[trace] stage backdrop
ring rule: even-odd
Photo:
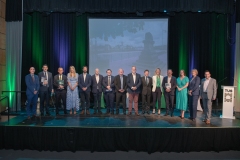
[[[221,101],[222,97],[222,91],[220,87],[222,85],[232,85],[234,72],[233,66],[234,50],[235,45],[232,42],[232,36],[231,27],[234,26],[235,20],[232,16],[226,14],[206,13],[181,13],[162,14],[164,13],[146,13],[140,18],[155,17],[169,17],[168,40],[168,68],[173,68],[174,76],[178,77],[179,70],[184,69],[189,77],[191,69],[195,68],[199,70],[199,75],[202,79],[206,69],[211,71],[213,77],[219,81],[227,76],[227,79],[219,83],[218,92],[218,96]],[[60,13],[44,13],[34,12],[29,14],[24,14],[23,25],[23,52],[22,75],[22,90],[25,90],[24,77],[28,72],[30,66],[36,66],[36,72],[39,72],[45,63],[49,65],[49,71],[56,75],[58,66],[63,66],[66,74],[70,65],[74,65],[78,73],[81,73],[82,67],[84,65],[88,65],[88,17],[105,18],[109,17],[120,18],[136,17],[136,14],[107,13],[93,14]],[[102,70],[102,74],[105,75],[105,74]]]

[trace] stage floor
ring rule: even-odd
[[[223,128],[221,127],[234,128],[240,128],[240,119],[230,120],[232,119],[222,119],[217,115],[213,114],[212,117],[211,123],[212,124],[208,125],[202,122],[203,116],[203,112],[198,111],[196,121],[192,121],[188,119],[189,115],[188,111],[185,115],[186,119],[182,119],[179,117],[180,113],[177,109],[174,113],[174,117],[164,116],[165,110],[163,109],[160,116],[156,114],[140,114],[140,116],[135,116],[134,113],[130,116],[126,116],[121,113],[118,115],[109,115],[105,114],[107,109],[102,109],[103,114],[99,115],[93,115],[93,109],[90,109],[91,115],[85,115],[83,116],[78,114],[74,115],[64,115],[61,111],[59,116],[55,116],[55,114],[52,110],[51,116],[38,117],[32,120],[28,120],[27,117],[26,112],[24,111],[19,112],[19,114],[15,116],[11,116],[8,124],[7,115],[2,115],[0,122],[0,126],[27,126],[50,127],[65,127],[100,128],[200,128],[214,128],[218,127]]]

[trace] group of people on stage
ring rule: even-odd
[[[173,116],[174,110],[174,99],[176,93],[176,109],[181,110],[180,118],[184,119],[184,114],[189,104],[190,115],[189,119],[195,121],[197,110],[197,106],[199,97],[203,99],[203,104],[205,117],[203,121],[207,124],[210,124],[212,105],[212,100],[215,100],[217,91],[216,80],[212,78],[209,71],[205,71],[205,77],[201,82],[196,69],[192,69],[192,76],[190,80],[185,74],[185,70],[181,70],[177,79],[173,75],[172,69],[168,69],[166,78],[162,76],[160,67],[156,69],[154,76],[150,77],[149,74],[149,70],[144,70],[144,77],[138,74],[135,66],[132,66],[131,71],[128,75],[124,75],[124,70],[120,68],[117,76],[113,77],[111,69],[107,69],[106,76],[100,74],[99,69],[95,68],[95,74],[91,76],[88,72],[88,67],[84,66],[82,69],[83,73],[79,75],[76,71],[74,66],[70,66],[69,72],[66,77],[63,73],[64,71],[62,67],[58,67],[58,74],[53,77],[52,73],[48,72],[48,67],[46,64],[42,66],[43,71],[35,75],[35,68],[30,66],[30,74],[26,75],[25,80],[27,87],[26,96],[27,94],[27,110],[28,120],[32,116],[36,116],[36,109],[38,94],[40,98],[40,110],[42,117],[46,111],[46,115],[50,115],[49,108],[49,95],[55,93],[56,97],[56,115],[59,115],[59,107],[62,101],[64,108],[64,114],[67,114],[67,110],[69,110],[69,114],[76,114],[79,109],[79,95],[80,93],[81,107],[80,115],[89,114],[90,102],[90,92],[92,92],[94,97],[94,114],[102,114],[101,109],[101,97],[103,92],[108,114],[119,114],[120,101],[123,106],[123,114],[132,115],[132,108],[134,108],[135,115],[139,116],[138,107],[138,100],[140,92],[142,96],[142,114],[150,114],[151,96],[153,100],[152,105],[153,109],[151,113],[160,115],[161,111],[161,96],[164,95],[166,104],[166,111],[165,116],[169,115]],[[128,112],[126,110],[126,100],[127,92],[129,101]],[[114,104],[115,96],[116,98],[116,110]],[[156,108],[155,104],[159,104]],[[46,105],[43,104],[46,100]]]

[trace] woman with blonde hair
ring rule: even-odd
[[[189,102],[190,117],[189,118],[190,120],[195,121],[197,112],[197,106],[200,93],[200,86],[199,88],[200,82],[200,77],[196,76],[198,75],[198,73],[197,69],[193,69],[192,72],[192,77],[189,84],[188,88]]]
[[[67,94],[67,110],[70,110],[70,114],[74,113],[75,114],[77,113],[75,112],[79,110],[79,101],[78,84],[78,72],[77,74],[74,66],[70,66],[69,72],[67,76],[68,81]]]
[[[187,109],[188,103],[188,95],[187,90],[189,89],[187,89],[189,82],[189,80],[187,76],[185,76],[185,72],[184,70],[180,70],[180,77],[177,78],[177,82],[176,99],[176,109],[182,110],[181,111],[181,115],[179,116],[182,120],[184,117],[184,113]]]
[[[161,109],[161,98],[163,90],[162,91],[162,87],[163,75],[162,77],[160,68],[158,68],[155,70],[155,74],[152,78],[153,87],[152,87],[153,103],[153,110],[152,114],[155,114],[155,107],[157,101],[158,103],[158,115],[160,115]]]

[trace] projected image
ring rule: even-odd
[[[162,75],[166,77],[167,67],[168,67],[167,56],[168,23],[168,19],[89,19],[89,70],[90,74],[94,74],[94,69],[99,67],[101,74],[105,75],[105,71],[109,68],[113,71],[113,75],[117,75],[119,68],[123,68],[126,74],[131,73],[131,66],[137,66],[137,72],[143,75],[144,70],[147,69],[150,71],[150,76],[153,76],[156,68],[160,68],[162,71]]]

